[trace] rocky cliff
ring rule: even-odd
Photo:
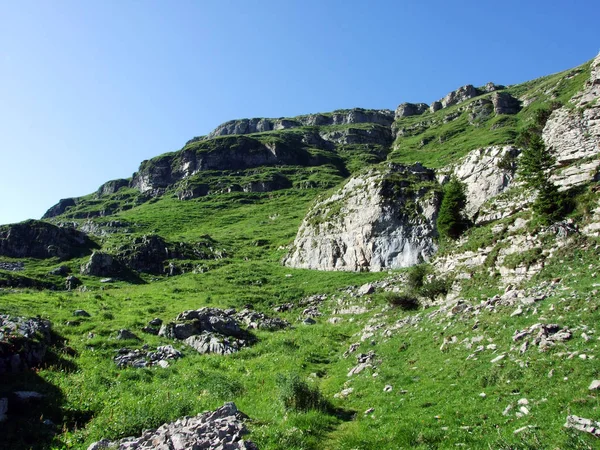
[[[363,174],[350,179],[346,184],[330,197],[316,202],[303,221],[290,253],[282,263],[291,267],[327,270],[374,271],[410,266],[427,260],[435,251],[435,218],[440,198],[434,172],[419,165],[407,166],[389,164],[384,167],[370,170]]]
[[[210,139],[220,136],[231,135],[241,135],[309,126],[317,126],[359,124],[368,123],[382,125],[389,127],[392,123],[394,119],[394,112],[387,110],[368,110],[360,108],[356,108],[348,110],[341,110],[326,114],[312,114],[299,116],[292,118],[283,118],[275,119],[259,118],[234,120],[223,123],[205,137],[195,138],[199,140]]]

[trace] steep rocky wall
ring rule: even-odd
[[[86,234],[71,228],[63,228],[41,221],[29,220],[24,222],[0,227],[0,255],[17,258],[29,257],[36,258],[46,258],[57,257],[63,259],[67,259],[84,255],[91,253],[91,249],[98,247]]]
[[[394,112],[387,110],[367,110],[359,108],[355,108],[347,111],[335,111],[330,114],[315,114],[305,115],[287,119],[283,118],[277,119],[258,118],[233,120],[223,123],[205,137],[206,140],[220,136],[247,134],[286,129],[304,126],[317,126],[351,124],[370,123],[382,125],[389,127],[392,123],[394,119]]]
[[[167,155],[142,163],[139,171],[133,177],[132,186],[144,193],[159,195],[168,187],[183,179],[193,175],[203,170],[240,170],[262,166],[285,165],[316,165],[323,162],[320,158],[312,156],[305,148],[301,141],[292,145],[277,142],[269,143],[263,143],[258,140],[247,137],[238,137],[222,138],[215,141],[213,145],[196,149],[189,149]]]
[[[466,215],[471,219],[475,219],[484,203],[505,191],[514,180],[516,169],[516,160],[521,151],[513,146],[492,146],[472,151],[453,168],[454,175],[466,185],[467,203],[465,210]]]
[[[600,94],[600,54],[591,62],[591,75],[583,90],[570,99],[571,105],[555,110],[550,117],[543,131],[543,138],[549,150],[555,154],[557,161],[557,169],[551,179],[564,189],[591,181],[596,175],[600,167],[600,105],[598,101]]]
[[[291,267],[325,270],[374,271],[411,266],[426,260],[437,250],[433,240],[435,233],[435,220],[439,201],[434,172],[419,165],[407,166],[389,164],[384,168],[372,169],[362,175],[350,179],[340,190],[330,197],[315,203],[303,221],[291,250],[282,263]]]

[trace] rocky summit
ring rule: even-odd
[[[188,141],[179,150],[147,159],[131,177],[107,181],[88,195],[60,200],[42,218],[0,227],[0,447],[20,450],[56,448],[89,449],[213,449],[596,448],[599,441],[600,251],[600,55],[578,67],[516,85],[465,84],[432,103],[389,99],[395,110],[357,108],[289,117],[235,119]]]

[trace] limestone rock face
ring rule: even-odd
[[[435,235],[435,220],[440,200],[435,179],[434,172],[419,165],[407,166],[390,164],[384,168],[374,168],[362,175],[352,178],[335,194],[314,204],[302,223],[291,251],[283,260],[285,266],[323,270],[378,271],[394,268],[407,267],[429,259],[436,249],[433,239]]]
[[[466,85],[456,90],[451,92],[442,99],[441,98],[440,102],[443,108],[455,105],[464,101],[475,97],[481,94],[473,85]]]
[[[182,151],[169,154],[142,163],[139,170],[133,177],[131,186],[142,192],[151,195],[161,195],[169,187],[180,181],[205,170],[242,170],[262,166],[289,165],[316,165],[329,161],[324,157],[314,156],[309,153],[301,141],[301,137],[296,141],[285,143],[277,142],[264,144],[258,140],[250,137],[240,136],[232,136],[212,141],[205,146],[197,149],[186,149]]]
[[[66,199],[62,199],[55,205],[48,209],[41,219],[46,219],[60,215],[64,213],[68,208],[76,205],[77,203],[76,199],[72,198],[68,198]]]
[[[493,146],[475,150],[471,152],[453,169],[454,175],[466,185],[467,203],[465,210],[466,215],[471,219],[475,218],[483,204],[488,200],[505,191],[511,184],[515,177],[517,155],[521,154],[518,148],[511,146]]]
[[[421,115],[429,109],[428,105],[424,103],[419,103],[415,104],[411,103],[404,103],[399,105],[395,113],[395,119],[398,119],[402,117],[407,117],[417,115]]]
[[[320,133],[320,137],[325,140],[333,143],[349,145],[354,144],[390,144],[392,139],[391,128],[382,127],[374,127],[370,129],[352,128],[348,128],[340,130],[329,131]]]
[[[112,180],[105,183],[99,187],[96,193],[97,196],[104,196],[116,193],[120,189],[124,187],[129,187],[129,180],[125,179],[118,179],[116,180]]]
[[[320,126],[350,124],[369,123],[390,126],[394,119],[394,113],[388,110],[367,110],[358,108],[342,111],[335,111],[330,114],[311,114],[288,119],[268,119],[264,118],[242,119],[229,121],[224,123],[207,135],[205,139],[211,139],[220,136],[249,134],[269,131],[286,129],[304,126]]]
[[[554,174],[553,181],[566,189],[592,180],[600,167],[600,162],[597,158],[600,154],[600,104],[597,100],[600,96],[600,54],[591,63],[591,75],[583,90],[570,99],[570,103],[576,106],[575,110],[565,107],[555,110],[551,115],[543,131],[543,138],[547,147],[556,157],[558,169]],[[581,162],[577,160],[588,159],[588,161]]]
[[[519,100],[515,98],[508,93],[504,92],[496,92],[491,96],[491,100],[493,104],[495,113],[498,114],[515,114],[519,112],[521,108]]]
[[[88,254],[97,246],[86,234],[71,228],[58,227],[49,223],[35,220],[30,220],[0,227],[0,255],[16,258],[30,257],[35,258],[46,258],[57,257],[61,259],[68,259]]]

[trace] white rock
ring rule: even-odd
[[[600,390],[600,380],[593,380],[588,389],[591,390]]]
[[[500,361],[505,358],[506,355],[504,354],[502,354],[491,360],[491,363],[496,363]]]

